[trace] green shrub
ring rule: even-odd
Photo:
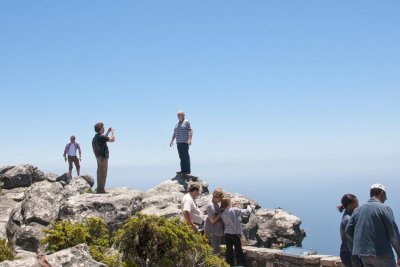
[[[110,237],[106,222],[101,218],[88,218],[82,223],[75,223],[67,221],[59,221],[52,224],[52,229],[43,230],[46,236],[41,242],[47,245],[46,250],[51,253],[64,249],[75,246],[82,243],[89,245],[89,251],[91,255],[95,260],[103,263],[110,267],[117,267],[122,266],[119,253],[118,252],[114,252],[109,248],[110,244]]]
[[[2,239],[0,239],[0,262],[8,260],[13,260],[14,258],[14,253],[12,247],[6,240]]]
[[[106,222],[101,218],[89,218],[84,221],[84,226],[88,229],[89,235],[89,237],[86,244],[98,246],[109,247],[110,245],[110,237]]]
[[[86,243],[90,237],[88,228],[82,224],[78,223],[74,223],[67,221],[59,221],[52,224],[52,229],[46,229],[43,231],[46,235],[44,239],[42,239],[41,243],[47,245],[45,250],[51,253],[65,249],[71,247],[73,247],[79,244]]]
[[[2,182],[0,182],[0,195],[1,197],[3,193],[2,192],[2,188],[4,185],[4,183]]]
[[[211,254],[213,249],[209,246],[205,237],[192,231],[187,224],[181,222],[178,218],[172,219],[150,215],[145,215],[138,213],[136,217],[130,219],[121,229],[117,231],[115,238],[115,243],[122,255],[122,258],[126,267],[141,266],[145,267],[150,266],[163,266],[167,267],[172,266],[229,266],[221,259]]]
[[[95,246],[94,245],[89,247],[89,251],[91,256],[97,261],[102,263],[108,266],[109,267],[118,267],[123,266],[120,255],[117,251],[112,251],[109,247]]]

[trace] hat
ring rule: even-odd
[[[386,192],[385,186],[381,184],[378,183],[376,184],[371,185],[371,189],[380,189]]]

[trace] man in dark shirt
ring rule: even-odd
[[[108,168],[109,150],[106,142],[115,142],[115,136],[114,129],[110,127],[105,135],[103,135],[105,130],[103,123],[97,123],[94,127],[96,134],[93,139],[92,144],[93,150],[97,160],[97,188],[96,192],[101,194],[105,193],[105,186],[107,175]],[[112,133],[111,137],[107,136]]]
[[[387,200],[385,187],[380,184],[373,184],[370,190],[370,200],[365,204],[355,210],[346,228],[345,233],[352,242],[353,246],[352,254],[360,257],[364,266],[379,267],[395,267],[396,263],[393,252],[393,248],[397,255],[397,266],[400,266],[400,248],[399,239],[400,237],[398,228],[394,218],[393,212],[390,207],[383,204]]]

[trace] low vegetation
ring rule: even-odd
[[[14,258],[14,252],[11,245],[5,240],[4,239],[0,239],[0,262],[8,260],[13,260]]]
[[[90,253],[94,259],[105,264],[110,267],[149,267],[153,266],[178,267],[196,266],[199,267],[224,267],[228,266],[224,260],[212,253],[212,249],[209,245],[205,237],[200,234],[194,232],[185,224],[178,219],[171,219],[138,213],[137,216],[131,218],[116,232],[114,237],[111,237],[106,224],[104,220],[99,218],[91,218],[86,220],[82,223],[77,223],[66,221],[60,221],[52,224],[52,229],[45,230],[46,237],[41,242],[46,245],[46,250],[51,253],[83,243],[88,244]]]

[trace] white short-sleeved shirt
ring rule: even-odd
[[[191,193],[186,193],[182,199],[182,215],[184,211],[188,211],[190,215],[190,217],[193,223],[200,224],[202,224],[204,219],[204,217],[202,213],[198,207],[197,206],[194,200],[190,194]]]

